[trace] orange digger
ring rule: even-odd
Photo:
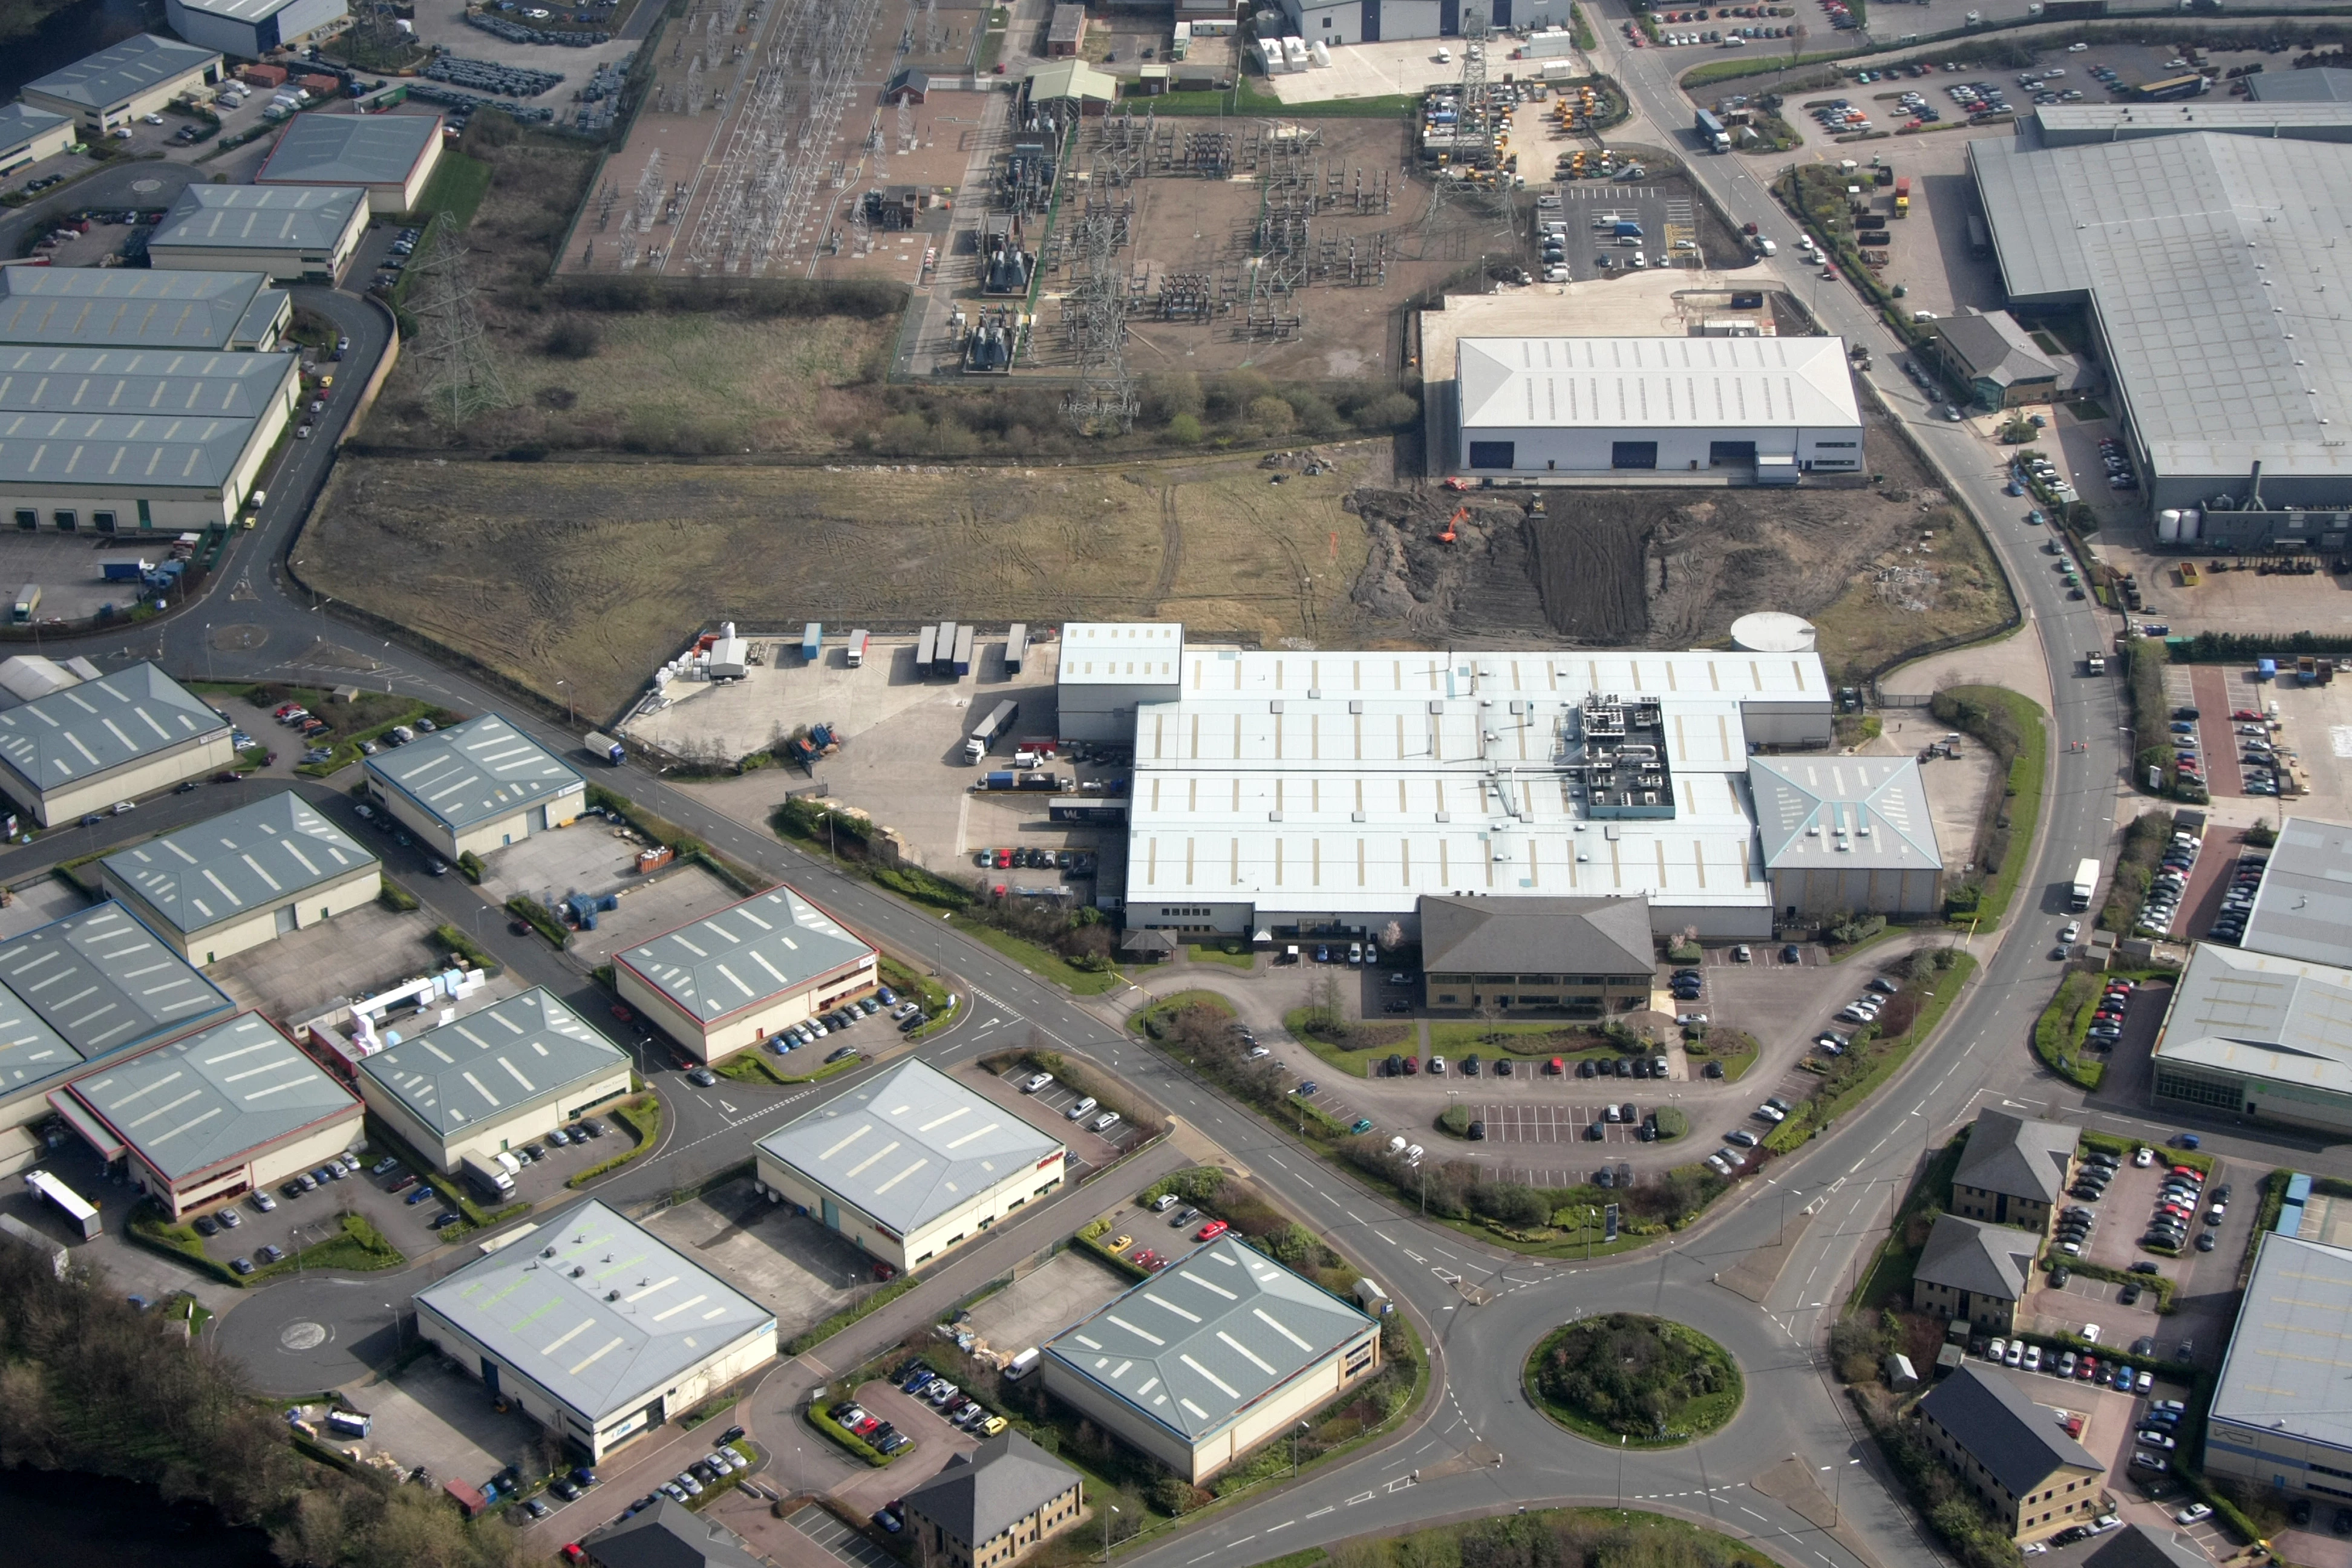
[[[1457,508],[1454,513],[1448,519],[1443,531],[1438,537],[1440,542],[1449,544],[1455,543],[1457,536],[1456,531],[1458,525],[1469,520],[1468,507],[1465,505]]]

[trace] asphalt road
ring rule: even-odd
[[[2048,810],[2009,937],[1975,940],[1983,971],[1933,1045],[1860,1111],[1670,1245],[1587,1267],[1524,1263],[1407,1212],[1307,1155],[1278,1129],[1223,1100],[1118,1029],[1121,996],[1082,1005],[929,916],[703,806],[695,796],[631,767],[608,782],[742,861],[791,879],[902,956],[932,966],[974,1000],[964,1023],[919,1050],[946,1062],[1036,1035],[1050,1045],[1091,1050],[1216,1142],[1388,1288],[1423,1330],[1435,1357],[1432,1399],[1402,1434],[1140,1552],[1152,1566],[1248,1562],[1357,1534],[1537,1504],[1625,1501],[1706,1521],[1755,1542],[1791,1568],[1874,1568],[1934,1551],[1887,1488],[1820,1363],[1817,1339],[1933,1137],[1990,1102],[2162,1132],[2125,1106],[2091,1106],[2037,1069],[2025,1044],[2057,975],[2047,947],[2076,859],[2107,853],[2124,758],[2116,682],[2077,679],[2072,661],[2112,629],[2092,605],[2068,603],[2014,528],[1988,531],[2022,594],[2058,692]],[[272,484],[257,531],[239,538],[204,600],[138,632],[48,644],[111,665],[151,657],[184,676],[362,680],[473,711],[496,707],[553,750],[570,751],[574,738],[454,670],[341,621],[286,582],[282,563],[352,404],[344,398]],[[1748,1380],[1742,1413],[1716,1436],[1681,1450],[1622,1456],[1560,1432],[1520,1402],[1520,1363],[1545,1331],[1577,1313],[1620,1308],[1660,1312],[1695,1324],[1730,1349]],[[768,1127],[857,1083],[864,1070],[804,1089],[691,1087],[656,1065],[656,1083],[673,1110],[660,1148],[599,1192],[621,1203],[656,1194],[732,1162]],[[264,1382],[311,1386],[382,1333],[380,1293],[307,1279],[259,1290],[222,1321],[220,1342],[255,1362]],[[2006,517],[1996,453],[1958,428],[1926,420],[1918,396],[1893,374],[1880,389],[1983,518]],[[1604,58],[1657,125],[1688,118],[1663,54],[1643,49],[1611,58],[1622,0],[1610,0],[1601,25]],[[1852,1549],[1748,1484],[1793,1456],[1836,1490]],[[1755,219],[1791,256],[1797,231],[1736,159],[1692,164],[1737,220]],[[1783,1212],[1815,1211],[1760,1307],[1712,1281],[1780,1234]],[[389,330],[379,308],[346,294],[304,289],[299,296],[355,340],[347,372],[359,384]],[[483,941],[520,973],[602,1005],[574,965],[491,920]],[[1817,306],[1831,328],[1890,357],[1899,345],[1842,287],[1822,286]],[[435,907],[475,930],[474,893],[455,879],[415,881]],[[52,839],[0,852],[0,879],[84,850]],[[318,1357],[286,1362],[278,1335],[296,1320],[333,1327]],[[407,1287],[471,1254],[459,1249],[375,1286]],[[2225,1153],[2261,1146],[2229,1133],[2208,1142]],[[169,808],[194,813],[215,800],[201,791]],[[1487,1305],[1469,1306],[1458,1285],[1495,1291]],[[138,830],[153,828],[161,803],[141,808]]]

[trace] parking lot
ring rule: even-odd
[[[814,1544],[851,1568],[898,1568],[894,1560],[849,1528],[822,1506],[812,1502],[791,1514],[785,1521]]]
[[[651,1216],[646,1226],[666,1242],[724,1276],[731,1285],[777,1315],[780,1336],[788,1338],[839,1310],[873,1281],[873,1262],[857,1247],[812,1216],[793,1215],[790,1206],[763,1200],[748,1176]]]
[[[2106,1468],[2105,1500],[2123,1523],[2141,1523],[2168,1535],[2183,1534],[2217,1563],[2233,1556],[2240,1548],[2209,1519],[2189,1525],[2179,1524],[2173,1516],[2190,1499],[2169,1475],[2169,1459],[2165,1449],[2136,1442],[2137,1432],[2163,1428],[2161,1418],[2150,1421],[2158,1401],[2186,1401],[2189,1388],[2158,1381],[2146,1394],[2128,1394],[2080,1378],[2062,1377],[2053,1370],[2059,1359],[2048,1355],[2042,1373],[2005,1367],[2000,1373],[2032,1402],[2052,1411]],[[2147,1455],[2149,1464],[2134,1464],[2135,1455]]]
[[[1109,1163],[1150,1137],[1151,1129],[1139,1127],[1123,1119],[1098,1132],[1093,1123],[1106,1112],[1094,1108],[1074,1120],[1068,1113],[1083,1099],[1079,1092],[1060,1081],[1053,1081],[1033,1094],[1024,1094],[1020,1087],[1037,1075],[1034,1069],[1016,1065],[1001,1075],[991,1075],[974,1065],[958,1068],[958,1075],[987,1097],[1007,1107],[1040,1131],[1064,1143],[1069,1151],[1066,1179],[1075,1182],[1083,1171]]]
[[[1568,231],[1563,258],[1572,279],[1585,280],[1667,265],[1671,256],[1696,258],[1696,248],[1670,249],[1675,237],[1696,240],[1697,220],[1693,202],[1687,195],[1671,195],[1654,186],[1613,181],[1568,180],[1557,186]],[[1621,222],[1636,225],[1639,235],[1620,237],[1616,231]],[[1580,141],[1562,141],[1562,150],[1582,150]]]
[[[1613,1107],[1570,1106],[1498,1102],[1470,1105],[1475,1126],[1483,1125],[1485,1141],[1502,1143],[1638,1142],[1642,1111],[1630,1121],[1622,1119],[1622,1110],[1639,1103],[1629,1101]]]

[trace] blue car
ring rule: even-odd
[[[437,1195],[436,1189],[429,1186],[420,1185],[404,1200],[407,1205],[413,1206]]]

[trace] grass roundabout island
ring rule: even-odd
[[[1657,1448],[1678,1447],[1723,1428],[1737,1413],[1744,1394],[1744,1382],[1731,1356],[1710,1338],[1681,1323],[1641,1314],[1615,1313],[1578,1320],[1556,1329],[1539,1342],[1526,1361],[1523,1381],[1529,1401],[1560,1426],[1598,1444]]]

